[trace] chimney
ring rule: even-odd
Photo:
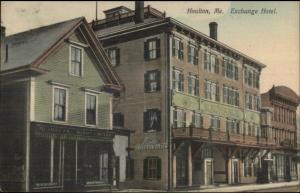
[[[140,23],[144,22],[144,1],[135,1],[135,17],[134,19],[135,23]]]
[[[1,41],[4,40],[4,39],[6,35],[6,31],[5,33],[6,29],[5,27],[1,25]]]
[[[210,37],[215,40],[217,40],[217,30],[218,24],[215,22],[211,22],[210,24],[209,22],[210,33]]]

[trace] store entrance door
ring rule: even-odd
[[[63,149],[64,153],[63,166],[63,185],[64,191],[69,191],[76,190],[76,141],[66,140],[65,142],[64,140],[64,145]]]

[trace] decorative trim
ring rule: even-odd
[[[67,42],[73,45],[78,46],[85,48],[89,47],[89,45],[84,43],[78,42],[73,41],[68,39],[67,41],[66,39]]]
[[[65,84],[53,81],[54,80],[49,80],[48,83],[52,85],[66,88],[70,88],[70,85]]]

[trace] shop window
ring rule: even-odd
[[[157,157],[146,157],[148,158],[144,159],[144,179],[157,180],[161,178],[161,159]]]

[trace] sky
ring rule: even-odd
[[[149,5],[161,11],[166,11],[167,17],[172,17],[206,34],[209,33],[208,23],[214,21],[218,23],[218,40],[243,53],[265,64],[267,67],[263,69],[261,77],[261,93],[268,91],[274,85],[284,85],[289,87],[295,91],[299,96],[300,92],[300,80],[299,76],[300,72],[299,49],[300,40],[299,39],[299,16],[300,5],[299,1],[291,2],[270,2],[265,1],[247,2],[243,1],[237,2],[214,2],[180,1],[176,2],[166,1],[145,1],[145,6]],[[16,33],[38,27],[82,16],[85,16],[88,22],[95,20],[96,5],[95,1],[52,1],[54,2],[46,1],[25,2],[17,1],[1,1],[1,22],[6,28],[7,35]],[[121,5],[134,9],[134,1],[98,1],[98,19],[104,19],[103,11]],[[210,10],[210,14],[187,14],[188,8],[199,9],[206,9]],[[240,10],[258,10],[258,14],[234,14],[231,9]],[[275,14],[259,14],[262,8],[275,10]],[[215,7],[223,11],[219,14],[214,14]]]

